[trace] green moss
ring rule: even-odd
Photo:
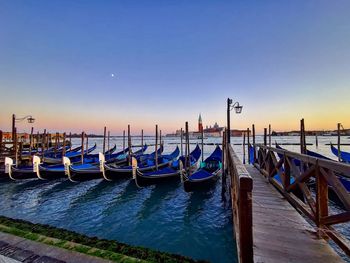
[[[6,217],[0,216],[0,224],[7,227],[0,227],[0,231],[6,232],[29,239],[64,248],[91,255],[96,256],[115,261],[122,262],[133,262],[143,260],[143,261],[158,262],[184,262],[205,262],[203,261],[196,261],[190,258],[184,256],[157,251],[146,248],[132,246],[112,240],[100,239],[96,237],[90,237],[67,230],[53,227],[48,225],[34,224],[23,220],[11,219]],[[72,245],[72,243],[78,243],[78,245]]]

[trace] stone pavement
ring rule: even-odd
[[[64,249],[29,240],[23,238],[8,234],[0,232],[0,263],[16,263],[20,262],[29,263],[101,263],[112,262],[100,258],[87,255],[77,252],[71,251]]]

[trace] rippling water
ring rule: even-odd
[[[46,181],[32,180],[24,181],[4,181],[0,183],[0,214],[10,217],[23,219],[36,223],[42,223],[64,228],[92,236],[116,240],[131,244],[189,256],[198,259],[204,259],[213,262],[237,262],[236,245],[233,238],[232,213],[228,193],[222,195],[221,181],[218,181],[215,187],[209,191],[188,193],[184,191],[181,184],[164,184],[138,188],[132,180],[122,180],[114,182],[95,180],[78,183],[73,183],[67,180]],[[333,158],[328,146],[322,145],[330,140],[337,142],[335,137],[319,137],[319,148],[310,145],[310,150],[314,150]],[[164,152],[169,153],[175,148],[177,139],[165,138],[165,148]],[[283,142],[298,142],[299,137],[275,137],[272,141]],[[117,143],[118,149],[122,149],[122,138],[112,138],[110,145]],[[205,146],[203,155],[207,156],[213,151],[215,146]],[[235,152],[243,159],[242,146],[234,145]],[[95,142],[99,145],[96,151],[101,150],[102,139],[90,139],[91,144]],[[208,138],[205,142],[221,143],[221,139]],[[298,151],[300,146],[283,146],[288,149]],[[232,143],[242,143],[242,138],[233,138]],[[133,144],[140,144],[140,138],[133,138]],[[314,138],[307,136],[307,142],[314,142]],[[146,138],[146,142],[153,143],[152,139]],[[257,142],[262,142],[262,137],[257,137]],[[151,146],[148,153],[155,149]],[[72,141],[78,144],[79,140]],[[192,149],[196,146],[191,144]]]

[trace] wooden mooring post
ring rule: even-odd
[[[339,163],[341,161],[341,157],[340,146],[341,142],[340,133],[341,123],[338,123],[337,126],[337,143],[338,155],[338,159]]]
[[[158,125],[156,125],[155,130],[155,160],[156,170],[158,170]]]
[[[125,155],[125,130],[123,130],[123,149]]]
[[[267,146],[267,128],[264,128],[264,145]]]
[[[64,131],[63,136],[63,142],[62,157],[62,163],[63,161],[63,157],[65,157],[66,153],[66,134]]]
[[[144,139],[144,132],[142,128],[141,133],[141,145],[142,153],[143,153]]]
[[[131,164],[131,152],[132,154],[131,149],[131,138],[130,123],[128,126],[128,162],[130,166]]]
[[[272,144],[271,139],[271,124],[269,124],[269,135],[268,133],[269,139],[269,147],[271,147],[271,142]]]
[[[252,137],[253,143],[253,147],[254,151],[253,153],[254,163],[256,159],[256,145],[255,130],[255,126],[253,123],[252,128],[252,135],[253,139]]]
[[[85,135],[84,130],[81,135],[81,162],[83,165],[84,161],[84,139]]]
[[[183,156],[183,130],[181,127],[180,134],[180,144],[181,156]]]
[[[103,154],[105,154],[106,148],[105,150],[106,146],[106,125],[104,128],[103,144]]]
[[[4,154],[3,153],[3,133],[1,129],[0,131],[0,155]]]
[[[245,162],[246,158],[246,148],[245,150],[246,146],[245,144],[246,136],[246,132],[243,132],[243,164],[245,164],[246,160]]]

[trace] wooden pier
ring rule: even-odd
[[[343,262],[343,260],[327,241],[331,239],[349,256],[349,241],[332,226],[350,221],[348,207],[350,196],[337,181],[334,172],[350,172],[350,166],[334,162],[321,160],[311,157],[261,145],[256,148],[254,165],[243,165],[233,150],[232,146],[226,144],[224,148],[225,156],[225,169],[230,179],[230,183],[238,258],[239,262]],[[328,215],[328,187],[338,194],[344,205],[346,211],[335,215]],[[310,188],[306,182],[312,177],[316,180],[315,195],[311,194]],[[297,193],[293,191],[298,188],[303,198],[296,197]],[[295,165],[296,160],[302,163],[298,169]],[[275,156],[280,153],[280,160]],[[281,176],[278,181],[275,176]]]

